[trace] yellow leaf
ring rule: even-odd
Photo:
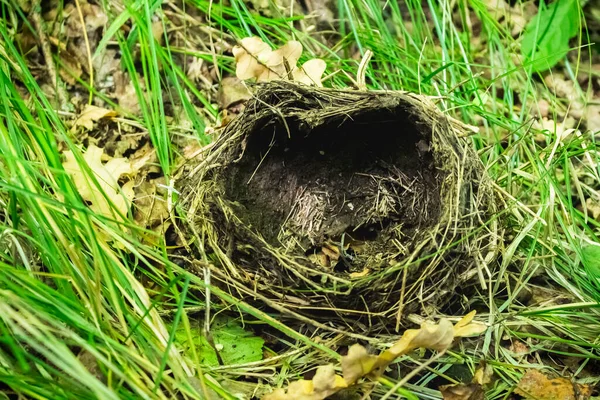
[[[418,330],[411,329],[406,331],[398,342],[384,353],[389,353],[394,356],[394,359],[415,349],[420,348],[426,348],[439,351],[445,350],[449,348],[454,338],[454,332],[452,323],[446,319],[442,319],[438,324],[433,324],[429,322],[424,322]]]
[[[259,61],[259,59],[272,51],[268,44],[264,43],[259,37],[249,37],[241,40],[241,45],[233,48],[233,54],[236,61],[236,76],[241,80],[256,78],[261,75],[262,71],[265,67]]]
[[[473,383],[477,383],[480,385],[485,385],[491,382],[493,374],[493,370],[492,366],[484,362],[481,363],[479,368],[475,372],[473,379]]]
[[[263,397],[263,400],[323,400],[340,390],[349,386],[341,376],[335,374],[333,365],[319,366],[313,380],[300,380],[292,382],[286,390],[282,389],[278,389],[271,393]]]
[[[378,361],[378,357],[374,355],[370,355],[366,349],[359,344],[355,344],[350,347],[346,356],[343,356],[341,361],[343,376],[346,382],[350,384],[354,383],[359,379],[371,373],[374,369]]]
[[[132,174],[136,171],[125,158],[114,158],[103,164],[101,160],[104,150],[94,145],[90,145],[82,157],[94,175],[99,185],[95,185],[88,173],[76,160],[72,152],[68,150],[64,153],[66,160],[63,164],[64,170],[70,174],[77,189],[82,198],[88,202],[91,209],[99,214],[110,218],[114,217],[111,202],[115,209],[123,215],[126,215],[134,196],[133,181],[129,181],[120,188],[118,181],[122,175]]]
[[[93,129],[94,123],[102,119],[111,118],[117,116],[117,114],[115,111],[91,105],[87,105],[74,123],[73,130],[80,126],[81,126],[89,130]]]
[[[481,327],[485,328],[483,324],[472,323],[475,311],[465,316],[454,326],[446,319],[440,320],[438,324],[427,322],[423,323],[420,329],[412,329],[405,331],[401,339],[389,349],[383,352],[379,356],[371,355],[363,346],[356,344],[350,347],[347,355],[342,357],[341,363],[343,378],[335,374],[333,366],[329,365],[319,367],[312,381],[301,380],[293,382],[289,385],[287,391],[279,389],[262,399],[267,400],[321,400],[345,387],[353,385],[362,377],[377,378],[384,372],[386,367],[397,358],[417,348],[428,348],[439,352],[447,350],[451,346],[457,331],[461,335],[472,334],[477,331],[481,331]],[[465,400],[472,400],[479,399],[479,397],[464,397]],[[459,396],[454,399],[461,399]]]
[[[574,400],[577,398],[575,394],[574,386],[577,387],[578,385],[565,378],[559,377],[554,379],[550,379],[540,371],[536,370],[530,370],[521,378],[514,392],[529,400]]]
[[[461,319],[454,327],[454,337],[466,337],[479,335],[487,330],[487,326],[481,323],[476,322],[472,322],[475,315],[476,311],[472,311]]]

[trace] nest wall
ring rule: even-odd
[[[466,283],[483,285],[493,272],[491,266],[497,250],[496,197],[481,162],[472,149],[465,126],[440,112],[428,98],[405,92],[363,92],[316,88],[285,82],[257,85],[255,94],[238,117],[230,123],[201,157],[187,167],[179,181],[186,231],[196,239],[198,256],[209,263],[217,282],[245,298],[256,298],[317,320],[353,319],[352,327],[398,320],[408,313],[430,313],[445,304],[459,286],[462,291]]]

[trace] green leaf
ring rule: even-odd
[[[217,318],[211,327],[211,331],[215,345],[224,364],[227,365],[242,364],[261,360],[263,356],[263,349],[264,341],[261,337],[254,336],[252,332],[244,330],[237,320],[221,317],[223,318]],[[200,358],[201,365],[215,366],[219,365],[218,358],[214,348],[209,343],[205,336],[199,332],[190,341],[183,327],[177,330],[175,339],[179,346],[185,350],[195,346]]]
[[[587,246],[582,249],[582,262],[584,267],[588,273],[590,277],[600,279],[600,246]]]
[[[532,68],[532,72],[537,72],[546,70],[554,66],[566,55],[569,50],[569,40],[573,37],[577,35],[580,30],[579,8],[578,0],[556,0],[545,8],[540,10],[536,16],[529,22],[524,31],[521,42],[521,49],[522,53],[528,62],[531,62]]]

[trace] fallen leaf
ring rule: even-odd
[[[144,181],[135,188],[135,197],[133,201],[135,206],[134,213],[134,219],[138,226],[155,231],[160,235],[164,234],[169,225],[164,223],[169,219],[169,212],[165,198],[157,194],[157,189],[156,184],[152,181]]]
[[[541,372],[537,370],[530,370],[521,378],[514,392],[529,400],[584,400],[590,397],[585,394],[590,391],[585,391],[586,385],[580,385],[562,377],[551,379]],[[584,392],[584,397],[580,395]]]
[[[336,375],[332,366],[322,366],[317,369],[317,373],[312,381],[302,380],[292,382],[286,390],[280,388],[262,399],[267,400],[321,400],[343,388],[353,385],[361,378],[366,377],[374,379],[380,376],[388,365],[400,356],[421,347],[439,351],[446,351],[451,345],[454,338],[467,334],[471,335],[478,331],[482,332],[480,324],[472,323],[475,311],[462,318],[454,327],[448,319],[443,319],[437,324],[426,322],[422,324],[420,329],[412,329],[405,331],[400,340],[389,349],[377,356],[369,354],[367,350],[360,344],[356,344],[350,347],[347,355],[343,356],[341,362],[342,376]]]
[[[117,113],[115,111],[91,105],[88,104],[76,120],[74,124],[72,129],[74,130],[78,127],[83,127],[88,130],[92,130],[94,126],[94,122],[96,122],[102,119],[106,119],[111,118],[117,116]]]
[[[129,181],[120,187],[118,180],[124,175],[132,174],[137,172],[125,158],[114,158],[105,163],[101,161],[103,150],[94,145],[90,145],[84,154],[83,159],[97,180],[97,186],[93,181],[86,168],[79,164],[71,151],[64,151],[66,160],[63,164],[64,169],[72,176],[75,185],[81,197],[89,203],[89,207],[96,213],[109,218],[116,217],[113,211],[117,211],[122,215],[126,215],[134,196],[133,181]]]
[[[342,366],[343,376],[346,382],[353,383],[359,379],[371,373],[374,369],[379,360],[377,356],[369,354],[365,347],[359,344],[355,344],[350,347],[346,356],[342,357],[341,364]]]
[[[254,79],[260,82],[287,79],[306,84],[321,86],[321,77],[325,70],[326,64],[323,60],[315,59],[306,61],[301,68],[296,67],[303,50],[301,43],[296,41],[290,41],[274,51],[258,37],[249,37],[241,40],[240,44],[232,49],[236,62],[236,75],[239,80]]]
[[[529,347],[524,343],[520,341],[516,340],[514,340],[509,347],[509,350],[514,353],[518,355],[524,355],[529,353],[530,351]]]
[[[327,365],[318,367],[315,375],[312,380],[298,380],[293,382],[288,386],[287,390],[283,389],[277,389],[274,392],[263,397],[263,400],[321,400],[325,399],[331,395],[348,386],[345,380],[340,376],[335,374],[334,365]]]
[[[113,78],[115,89],[114,95],[117,100],[120,107],[126,112],[136,115],[141,112],[138,96],[134,86],[128,74],[120,71],[116,71]]]
[[[315,85],[321,87],[322,85],[321,78],[326,68],[326,64],[324,60],[318,59],[312,59],[304,63],[301,68],[293,70],[293,75],[294,81],[308,85]]]
[[[106,14],[100,6],[86,2],[82,2],[80,5],[86,30],[89,33],[105,26],[108,22],[108,18]],[[66,32],[68,37],[73,38],[83,37],[83,32],[81,24],[81,20],[76,6],[72,3],[68,3],[64,8],[63,13],[66,17]]]
[[[235,77],[226,77],[220,82],[217,99],[220,109],[225,109],[250,99],[252,96],[250,92],[243,81]]]
[[[477,311],[472,311],[461,319],[454,327],[454,337],[464,337],[477,336],[486,331],[488,327],[484,324],[472,321]]]
[[[366,276],[370,273],[370,269],[369,268],[365,268],[360,272],[353,272],[349,274],[350,278],[356,279],[357,278],[365,277]]]
[[[483,386],[491,382],[494,371],[492,366],[486,362],[482,361],[479,367],[475,372],[472,382]]]
[[[466,384],[462,384],[448,385],[440,386],[439,389],[442,394],[444,400],[484,400],[484,393],[483,389],[480,385],[476,383]]]
[[[60,58],[60,66],[59,73],[61,77],[64,81],[70,85],[76,85],[77,79],[81,78],[82,72],[83,72],[81,64],[71,55],[67,52],[62,52]]]

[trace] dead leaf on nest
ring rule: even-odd
[[[104,119],[112,118],[118,115],[115,111],[91,105],[86,105],[83,111],[75,121],[71,130],[75,130],[79,127],[83,127],[88,130],[92,130],[94,126],[94,122]]]
[[[463,317],[454,327],[450,321],[443,319],[437,324],[426,322],[422,324],[420,329],[411,329],[406,331],[398,342],[378,356],[372,355],[361,344],[356,344],[350,347],[347,355],[342,357],[341,364],[343,377],[335,374],[332,366],[319,367],[315,376],[312,381],[304,380],[295,381],[289,385],[287,390],[279,389],[263,398],[263,400],[291,400],[295,399],[314,400],[319,400],[355,383],[360,379],[364,377],[375,379],[381,375],[387,366],[397,358],[419,347],[440,351],[445,351],[451,346],[455,337],[469,336],[485,332],[485,325],[472,322],[475,313],[474,311]]]
[[[126,158],[114,158],[105,163],[100,160],[104,154],[103,149],[90,145],[82,157],[91,171],[95,175],[98,185],[94,183],[88,173],[77,161],[71,151],[64,151],[66,160],[63,164],[64,169],[72,176],[75,185],[81,197],[89,203],[89,207],[96,213],[109,218],[115,218],[112,207],[122,215],[126,216],[134,196],[133,181],[127,182],[122,186],[117,182],[123,175],[132,175],[137,171]]]
[[[220,109],[226,109],[249,99],[252,95],[242,80],[235,77],[226,77],[220,82],[217,99]]]
[[[439,389],[442,394],[444,400],[484,400],[484,391],[482,387],[478,383],[464,384],[460,384],[439,386],[441,387]]]
[[[521,378],[514,392],[529,400],[584,400],[590,398],[591,390],[587,385],[580,385],[562,377],[551,379],[541,372],[537,370],[530,370]]]
[[[303,51],[301,43],[296,41],[290,41],[278,49],[272,50],[270,46],[257,37],[249,37],[241,40],[241,44],[233,48],[233,52],[236,62],[236,75],[240,80],[255,79],[260,82],[276,80],[292,80],[309,85],[322,86],[321,79],[327,64],[321,59],[313,59],[306,62],[299,68],[297,63]]]

